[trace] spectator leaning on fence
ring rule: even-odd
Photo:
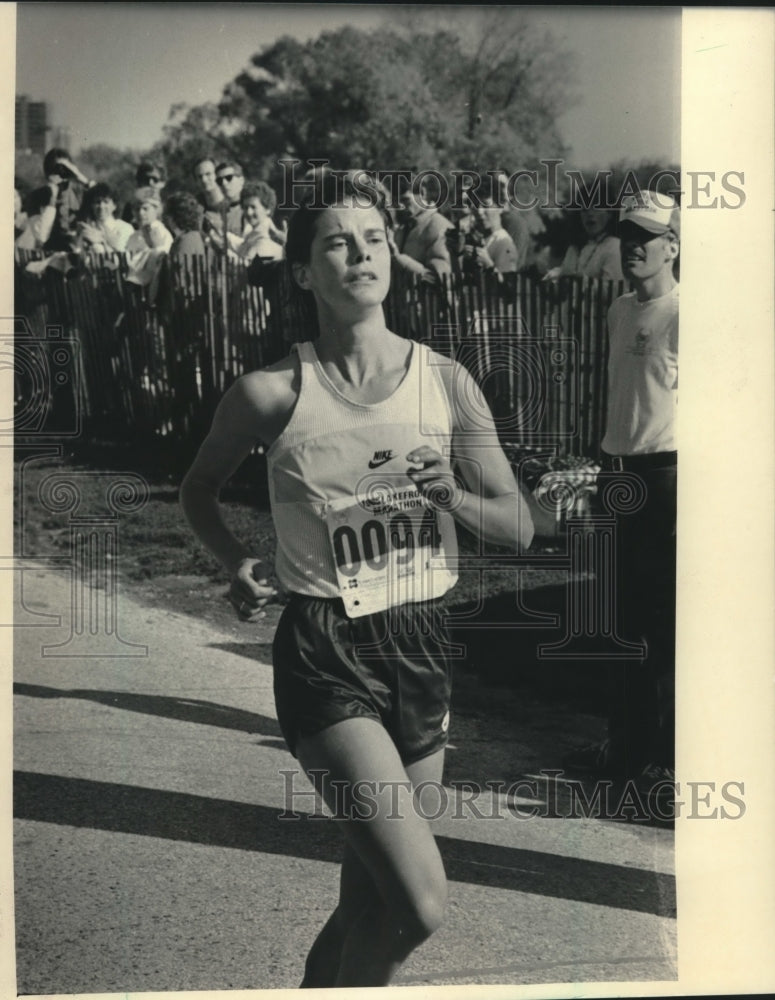
[[[446,243],[445,235],[451,224],[426,198],[423,188],[416,192],[413,187],[408,187],[399,198],[398,218],[400,225],[390,243],[394,261],[400,268],[430,281],[451,273],[450,255]]]
[[[272,219],[272,214],[276,205],[276,195],[270,186],[262,181],[246,184],[241,193],[241,203],[245,225],[244,237],[236,252],[247,262],[257,257],[263,260],[280,260],[283,256],[283,248],[285,241],[285,232],[277,228]]]
[[[166,180],[166,172],[164,166],[158,162],[144,161],[137,166],[135,173],[135,185],[137,189],[152,188],[161,199]],[[136,210],[136,201],[132,200],[126,204],[122,213],[122,219],[133,224],[137,223]]]
[[[678,377],[678,335],[679,287],[673,272],[679,252],[680,212],[672,197],[654,192],[641,192],[621,208],[619,230],[623,275],[634,290],[613,302],[608,314],[609,345],[607,421],[602,445],[603,485],[620,473],[642,502],[639,508],[618,517],[616,554],[617,564],[615,603],[619,638],[645,645],[645,659],[616,664],[611,675],[607,741],[602,745],[586,748],[566,758],[566,765],[625,777],[641,776],[650,783],[674,777],[674,705],[676,558],[676,476],[677,456],[675,430]]]
[[[192,171],[197,189],[196,198],[204,211],[204,216],[206,223],[217,228],[221,225],[219,206],[225,201],[223,192],[216,182],[216,163],[211,157],[201,159],[194,164]]]
[[[482,201],[477,213],[480,225],[485,235],[483,246],[474,250],[478,265],[485,269],[492,270],[499,274],[512,273],[517,272],[519,255],[513,240],[502,224],[502,211],[491,197]]]
[[[28,217],[24,205],[26,189],[23,183],[18,178],[14,178],[14,241],[23,233],[27,226]]]
[[[56,217],[56,207],[52,198],[52,191],[49,186],[34,189],[27,197],[26,202],[27,209],[23,231],[15,238],[15,247],[24,250],[42,250],[49,239]]]
[[[615,235],[616,213],[604,208],[585,208],[580,211],[580,221],[583,235],[570,243],[561,267],[547,274],[547,278],[580,275],[584,277],[618,281],[622,280],[619,238]]]
[[[137,191],[135,197],[137,216],[140,224],[138,229],[130,236],[126,248],[128,259],[128,267],[127,280],[140,285],[149,285],[157,274],[160,257],[169,252],[173,239],[172,235],[159,219],[162,213],[162,204],[160,195],[150,186]]]
[[[114,216],[116,205],[112,190],[107,184],[99,182],[86,191],[82,207],[82,217],[77,226],[76,246],[80,249],[97,253],[122,252],[126,250],[127,244],[134,231],[130,224]]]
[[[202,229],[202,206],[195,196],[184,192],[171,194],[166,200],[164,210],[164,221],[174,237],[169,252],[170,258],[174,259],[186,256],[205,254],[205,245]]]
[[[467,192],[463,192],[459,205],[450,207],[451,227],[445,231],[445,241],[454,273],[470,279],[479,272],[478,258],[476,251],[484,245],[485,236],[481,228],[478,215]]]
[[[218,164],[216,170],[216,183],[222,191],[224,196],[224,201],[220,203],[219,208],[221,219],[221,232],[225,231],[241,238],[243,234],[243,213],[240,199],[245,180],[241,165],[235,161],[228,161]]]
[[[530,212],[516,208],[510,201],[508,197],[508,180],[505,174],[501,172],[498,176],[497,203],[502,206],[500,216],[500,224],[513,241],[516,252],[516,266],[514,270],[521,271],[532,263],[533,233],[531,227],[536,228],[536,215],[534,211]],[[537,223],[539,232],[543,228],[538,217]]]
[[[216,163],[212,158],[206,157],[197,161],[192,168],[192,173],[198,190],[196,196],[203,209],[207,210],[217,207],[224,199],[224,195],[216,180]]]

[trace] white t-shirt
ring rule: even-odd
[[[603,451],[613,455],[633,455],[676,450],[675,425],[678,379],[678,317],[679,287],[677,284],[670,292],[656,299],[639,302],[633,292],[614,300],[608,314],[609,345],[607,429],[602,442]]]
[[[283,247],[272,239],[269,234],[269,228],[268,223],[254,228],[247,227],[242,241],[237,250],[238,255],[248,262],[257,256],[263,259],[278,260],[283,259]]]

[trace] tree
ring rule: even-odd
[[[75,159],[78,165],[90,179],[108,184],[114,192],[114,197],[119,210],[124,203],[132,198],[135,187],[135,171],[138,163],[146,157],[139,151],[126,148],[122,149],[104,143],[98,143],[82,149]]]
[[[15,150],[15,178],[27,192],[39,186],[45,182],[43,175],[43,158],[41,154],[24,152]]]
[[[235,157],[239,158],[240,145],[239,128],[235,129],[221,113],[216,104],[209,102],[195,107],[181,102],[171,108],[168,121],[163,128],[163,138],[152,149],[153,158],[161,158],[167,167],[168,189],[192,189],[192,172],[194,164],[202,158],[209,157],[216,162]]]
[[[407,41],[390,32],[366,33],[347,27],[304,44],[285,36],[252,58],[250,67],[226,88],[219,110],[241,144],[241,158],[254,164],[263,176],[273,171],[279,158],[326,158],[337,168],[360,166],[373,170],[439,165],[439,152],[447,141],[448,126],[443,109],[435,97],[421,62]]]
[[[470,17],[455,30],[425,30],[408,14],[397,30],[365,32],[346,27],[305,43],[285,36],[252,57],[250,66],[225,88],[217,130],[229,136],[238,157],[259,175],[271,180],[279,158],[326,158],[337,168],[361,166],[367,169],[428,168],[523,166],[565,151],[554,121],[570,104],[571,61],[547,33],[540,34],[506,8],[478,14],[474,25]]]
[[[401,31],[424,47],[426,64],[436,83],[439,99],[445,100],[454,133],[458,138],[454,154],[460,166],[513,169],[534,166],[540,158],[564,157],[568,152],[556,127],[558,117],[579,101],[574,89],[576,74],[576,56],[562,49],[549,31],[540,27],[535,12],[501,6],[496,8],[445,8],[446,36],[456,38],[456,51],[446,47],[439,33],[429,33],[429,28],[438,22],[438,14],[428,7],[406,7],[399,11],[395,20]]]

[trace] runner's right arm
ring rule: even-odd
[[[275,595],[274,589],[266,584],[263,572],[259,571],[260,560],[233,534],[224,521],[219,500],[220,491],[255,446],[272,438],[271,428],[282,415],[281,411],[287,404],[286,380],[270,369],[243,376],[228,391],[217,408],[211,429],[181,485],[180,498],[186,518],[199,539],[226,568],[231,578],[231,600],[239,610],[240,602],[246,602],[254,612]],[[240,611],[241,617],[251,617],[248,613]]]

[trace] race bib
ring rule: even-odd
[[[426,601],[443,595],[456,580],[447,565],[447,557],[456,552],[455,528],[450,515],[437,512],[414,487],[396,491],[390,496],[374,499],[343,498],[329,504],[326,519],[338,584],[348,618],[356,618],[408,602]]]

